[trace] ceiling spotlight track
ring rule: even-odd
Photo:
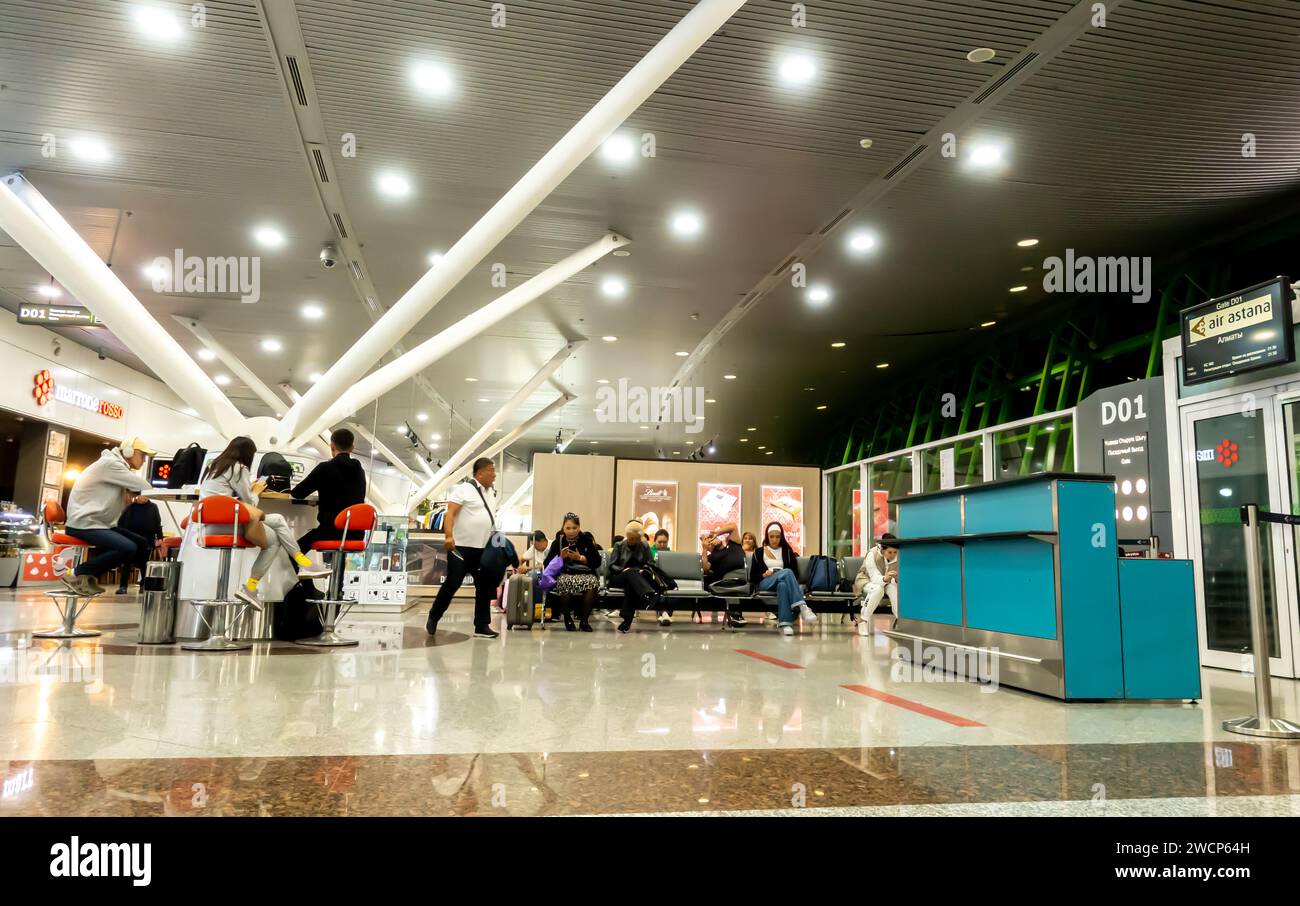
[[[810,260],[832,234],[857,218],[848,215],[862,215],[913,172],[939,147],[946,132],[961,135],[1016,87],[1023,83],[1091,28],[1092,0],[1079,1],[1023,50],[1018,57],[945,115],[892,165],[883,175],[872,180],[840,210],[828,225],[803,240],[786,260],[786,264],[767,274],[728,311],[682,363],[671,382],[672,387],[683,386],[721,341],[758,302],[789,278],[789,263]],[[1125,0],[1113,0],[1107,4],[1110,15]]]

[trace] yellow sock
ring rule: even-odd
[[[294,559],[297,564],[302,567],[311,567],[313,564],[309,557],[300,552],[299,552],[294,555]]]
[[[245,581],[245,587],[250,591],[256,591],[258,584],[260,580],[256,578],[251,577]]]

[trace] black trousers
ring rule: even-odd
[[[644,606],[660,608],[662,602],[660,597],[648,580],[638,570],[626,570],[611,577],[610,582],[611,586],[623,589],[624,593],[623,603],[620,609],[620,614],[624,620],[631,620],[639,607]]]
[[[299,548],[304,554],[309,552],[316,541],[337,541],[342,539],[342,530],[329,526],[317,526],[298,539]],[[359,540],[361,533],[352,532]]]
[[[480,567],[484,549],[458,546],[448,556],[448,571],[430,610],[429,621],[435,623],[440,621],[467,575],[473,577],[475,588],[474,625],[475,630],[490,628],[491,602],[502,577],[489,575]]]

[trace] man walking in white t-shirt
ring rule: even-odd
[[[448,556],[448,572],[432,605],[425,628],[430,636],[436,633],[438,624],[467,575],[472,576],[475,586],[474,633],[475,638],[496,638],[499,634],[490,627],[491,602],[501,577],[485,575],[481,569],[482,556],[494,529],[494,516],[488,501],[494,498],[495,464],[490,458],[480,457],[473,463],[472,476],[454,484],[449,494],[444,524],[445,546]]]

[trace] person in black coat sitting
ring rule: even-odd
[[[650,575],[654,567],[654,554],[644,539],[642,522],[633,520],[626,525],[623,539],[614,545],[609,566],[610,586],[624,590],[624,598],[620,613],[622,620],[618,626],[618,631],[624,633],[630,631],[637,610],[640,606],[659,608],[662,597],[653,583]]]
[[[582,531],[578,514],[569,513],[564,516],[563,528],[556,535],[545,557],[545,563],[550,563],[556,556],[564,558],[565,563],[553,591],[560,601],[560,607],[566,629],[574,632],[573,610],[575,598],[578,603],[579,628],[585,632],[593,631],[588,620],[595,604],[599,582],[597,574],[601,561],[600,551],[591,533]]]
[[[162,534],[161,518],[157,505],[144,496],[135,495],[123,511],[116,526],[144,538],[144,543],[140,544],[134,557],[120,567],[120,579],[116,594],[126,594],[128,582],[133,568],[140,570],[140,581],[142,581],[145,568]]]

